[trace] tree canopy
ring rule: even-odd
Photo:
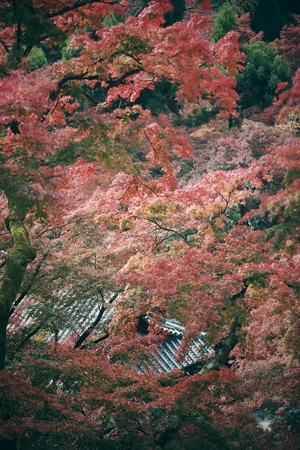
[[[0,192],[1,203],[0,302],[0,447],[7,449],[58,448],[91,449],[274,449],[282,450],[299,447],[299,172],[299,98],[298,17],[284,27],[274,42],[264,42],[259,29],[251,30],[251,15],[257,2],[243,2],[243,12],[226,5],[220,10],[211,1],[142,1],[104,0],[60,1],[19,0],[0,3]],[[201,336],[206,346],[188,368],[158,374],[151,363],[169,332],[160,326],[166,320],[177,320],[185,330],[177,361],[186,359],[191,345]],[[221,21],[229,7],[231,13],[228,27]],[[152,317],[146,328],[140,328],[143,317]]]

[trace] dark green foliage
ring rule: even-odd
[[[275,226],[271,228],[267,234],[267,239],[272,239],[273,243],[273,250],[278,251],[289,236],[292,236],[295,232],[295,230],[298,230],[300,225],[300,200],[298,195],[296,194],[289,204],[284,209],[280,210],[278,216],[273,219],[272,226],[274,223]],[[289,248],[289,251],[294,251],[295,249],[292,244]],[[295,179],[299,177],[299,171],[298,174],[295,174]]]
[[[263,30],[264,34],[264,40],[268,41],[272,41],[279,36],[283,25],[290,22],[293,14],[300,14],[300,4],[299,0],[230,0],[230,2],[238,16],[240,16],[245,13],[250,13],[251,17],[251,28],[257,33]]]
[[[248,13],[252,16],[260,0],[229,0],[234,10],[239,17],[243,14]]]
[[[85,94],[90,100],[93,103],[100,103],[105,101],[107,93],[107,89],[102,86],[101,83],[97,82],[95,86],[91,88],[86,84],[84,84],[82,88]]]
[[[213,42],[217,42],[221,38],[230,31],[234,30],[238,30],[237,19],[236,15],[232,8],[230,4],[226,2],[222,7],[219,12],[218,16],[216,17],[215,24],[213,28],[211,37],[212,37]]]
[[[164,170],[162,166],[155,166],[157,167],[150,168],[149,171],[152,178],[156,179],[161,178],[164,174]]]
[[[42,48],[38,47],[34,47],[29,54],[30,61],[30,65],[33,70],[38,69],[43,67],[47,65],[48,63],[46,56]]]
[[[11,6],[1,8],[1,19],[6,26],[17,26],[18,31],[14,46],[8,55],[8,63],[11,68],[15,68],[23,56],[28,56],[29,53],[35,46],[40,47],[40,43],[45,37],[49,38],[50,45],[62,43],[65,39],[65,34],[57,27],[53,21],[41,19],[30,2],[12,2]],[[40,67],[33,67],[34,69]]]
[[[171,2],[173,6],[173,10],[165,14],[165,26],[169,26],[173,24],[182,20],[184,16],[186,8],[186,1],[184,0],[171,0]],[[141,7],[144,8],[148,6],[150,0],[141,0]]]
[[[148,89],[144,89],[141,93],[137,103],[143,106],[143,108],[150,110],[153,115],[157,115],[161,113],[167,113],[171,112],[177,114],[179,110],[178,105],[176,99],[177,89],[176,85],[167,80],[163,79],[162,81],[155,83],[155,87],[154,91]]]
[[[140,3],[142,8],[146,8],[148,6],[149,2],[149,0],[140,0]]]
[[[282,81],[289,81],[291,78],[288,65],[278,53],[272,44],[261,41],[256,41],[244,46],[243,49],[247,56],[247,60],[245,64],[245,70],[237,75],[237,91],[240,95],[240,104],[243,109],[256,105],[262,108],[269,106],[272,102],[278,83]]]
[[[239,205],[235,205],[237,206],[233,206],[225,211],[224,215],[226,216],[226,220],[224,226],[224,230],[228,232],[231,228],[237,224],[239,220],[242,216],[241,209]]]
[[[69,38],[67,39],[66,39],[61,49],[61,52],[62,60],[69,60],[80,55],[80,49],[77,49],[70,47],[71,39]]]
[[[186,7],[185,0],[172,0],[171,2],[174,8],[173,10],[165,14],[165,26],[169,26],[173,24],[182,20],[183,19]]]
[[[285,182],[287,186],[290,186],[296,179],[300,179],[300,169],[296,167],[295,168],[288,170],[285,175]]]
[[[105,26],[110,27],[120,24],[123,20],[123,17],[117,14],[111,13],[103,19],[102,24],[105,28]]]
[[[182,159],[180,168],[178,172],[178,177],[180,178],[187,175],[192,172],[195,168],[196,167],[194,161],[190,159]]]
[[[216,110],[208,110],[205,108],[196,108],[190,113],[184,117],[183,115],[179,114],[176,116],[173,122],[175,126],[180,126],[182,125],[188,127],[196,127],[206,123],[216,115],[218,111]]]
[[[259,0],[252,15],[251,26],[255,32],[264,31],[264,40],[271,41],[279,37],[283,25],[289,23],[292,19],[292,14],[300,14],[300,4],[299,0]]]
[[[281,8],[277,0],[263,0],[259,2],[259,3],[254,12],[251,24],[254,31],[256,32],[263,31],[264,33],[264,39],[267,41],[271,41],[279,37],[281,29],[286,22],[286,17],[282,13]]]
[[[300,4],[299,0],[278,0],[281,10],[284,14],[291,13],[299,14],[300,12]]]
[[[228,129],[234,128],[235,127],[240,128],[242,123],[242,117],[236,117],[230,116],[228,119]],[[226,129],[225,130],[226,132]]]

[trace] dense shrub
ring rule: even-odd
[[[222,7],[219,12],[216,18],[211,37],[214,42],[216,42],[224,36],[227,32],[234,30],[238,30],[237,19],[236,15],[232,8],[230,4],[226,2]]]
[[[243,49],[247,56],[247,60],[245,64],[245,70],[237,75],[237,90],[240,95],[240,103],[243,109],[256,105],[258,105],[262,108],[269,106],[272,102],[278,83],[282,81],[289,81],[291,77],[288,64],[283,59],[272,44],[261,41],[256,41],[244,46]]]
[[[167,113],[171,112],[176,114],[179,112],[178,105],[176,100],[177,88],[175,84],[165,79],[155,83],[155,90],[145,89],[142,91],[138,100],[138,103],[142,105],[146,109],[150,110],[152,114],[156,116],[161,113]]]

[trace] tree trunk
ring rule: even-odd
[[[0,370],[5,369],[6,339],[6,332],[11,308],[15,300],[24,276],[28,264],[36,258],[36,251],[30,242],[28,233],[24,225],[25,214],[16,212],[12,210],[6,220],[6,225],[13,241],[13,245],[6,262],[6,270],[0,291]]]

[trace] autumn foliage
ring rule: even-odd
[[[0,186],[1,193],[0,388],[0,446],[9,449],[53,448],[96,449],[287,449],[299,447],[299,173],[299,64],[297,50],[299,20],[283,27],[280,38],[273,43],[257,42],[263,37],[250,29],[250,15],[238,16],[236,26],[214,41],[211,36],[217,14],[210,2],[187,1],[176,20],[177,2],[165,1],[26,1],[1,2],[0,7]],[[178,320],[186,329],[177,360],[183,359],[191,344],[204,331],[206,349],[189,369],[158,373],[153,369],[153,356],[167,335],[159,325],[163,318]],[[270,92],[251,97],[251,109],[239,99],[237,80],[247,80],[247,92],[260,92],[266,67],[258,64],[254,75],[244,47],[265,48],[285,58],[291,72],[290,82],[284,73],[276,73]],[[139,326],[145,314],[153,319],[145,333]],[[190,117],[198,118],[198,126],[188,127]],[[284,51],[291,38],[293,45],[288,52]],[[261,97],[268,95],[267,110]]]

